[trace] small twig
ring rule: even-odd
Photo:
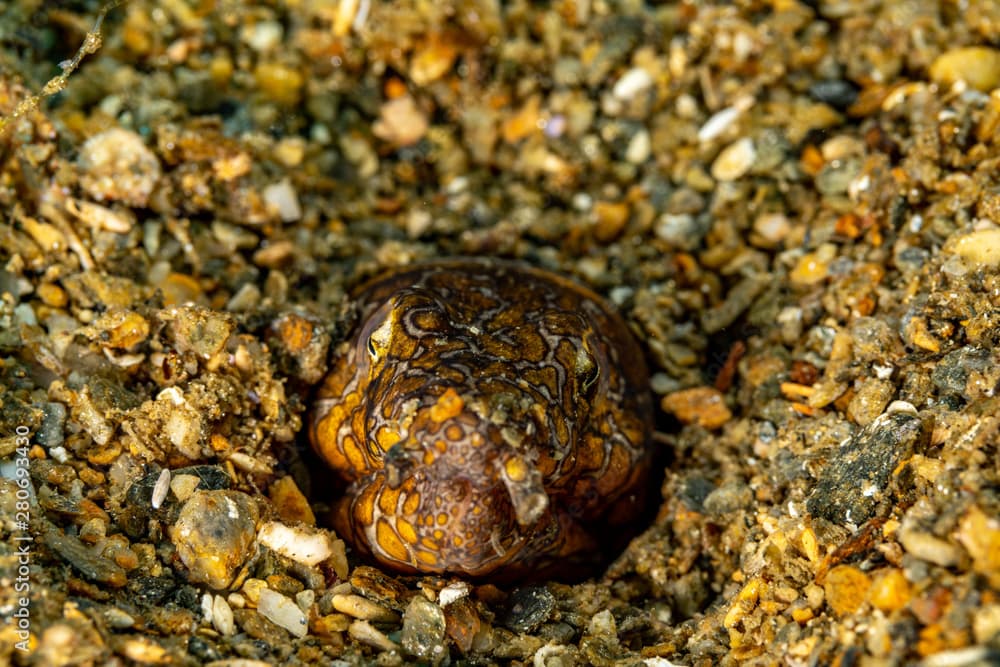
[[[106,15],[112,10],[128,2],[128,0],[111,0],[103,5],[92,28],[86,35],[82,44],[72,58],[59,64],[62,73],[54,77],[47,82],[39,94],[30,96],[20,101],[10,115],[6,117],[0,117],[0,139],[4,136],[7,129],[13,122],[37,108],[42,99],[53,95],[64,89],[71,74],[75,71],[86,56],[97,52],[102,45],[101,28]]]

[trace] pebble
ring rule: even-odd
[[[425,86],[441,78],[451,70],[458,54],[457,50],[452,42],[439,36],[434,37],[417,45],[411,60],[409,71],[410,77],[414,84],[418,86]]]
[[[724,133],[731,127],[744,111],[741,107],[731,106],[723,109],[712,115],[699,129],[697,135],[698,142],[706,143],[712,141],[720,136]]]
[[[373,600],[384,606],[401,612],[405,609],[409,596],[409,589],[397,579],[386,574],[375,568],[363,565],[359,565],[351,571],[350,580],[350,587],[356,592],[368,599]]]
[[[282,25],[276,21],[258,21],[252,24],[244,26],[240,32],[241,40],[258,53],[264,53],[272,51],[281,44],[284,32]]]
[[[302,216],[302,211],[297,194],[289,179],[285,178],[278,182],[267,186],[263,189],[262,196],[267,205],[275,210],[282,222],[288,223],[298,221]]]
[[[259,305],[261,298],[261,293],[259,287],[252,283],[244,283],[226,303],[224,309],[230,312],[248,312]]]
[[[826,599],[832,610],[839,616],[845,616],[853,613],[859,609],[866,599],[871,585],[871,578],[856,567],[849,565],[839,565],[830,569],[823,583]]]
[[[80,184],[86,192],[99,201],[119,201],[130,206],[145,207],[153,190],[160,179],[162,170],[158,159],[137,133],[121,128],[113,128],[94,135],[81,146],[77,161],[80,172]]]
[[[161,318],[168,320],[168,332],[170,339],[179,352],[192,352],[206,361],[220,353],[235,328],[235,324],[228,314],[197,307],[181,307],[161,314]]]
[[[710,173],[717,181],[728,182],[736,180],[748,173],[756,160],[757,154],[753,140],[747,136],[732,143],[721,151],[711,166]]]
[[[308,588],[295,594],[295,602],[302,611],[308,613],[308,612],[316,601],[316,591],[312,589]],[[318,576],[313,585],[318,586],[322,586],[324,582],[322,576]]]
[[[305,82],[302,74],[298,69],[275,63],[261,62],[256,67],[253,73],[254,79],[259,90],[269,100],[279,105],[291,107],[299,103]]]
[[[256,524],[259,516],[257,506],[249,496],[240,491],[196,491],[183,506],[170,532],[170,537],[176,548],[178,556],[187,569],[187,577],[191,582],[202,583],[216,590],[225,589],[231,584],[239,569],[249,560],[255,549]]]
[[[107,207],[81,199],[67,198],[66,203],[66,209],[80,220],[95,229],[121,234],[125,234],[131,231],[135,223],[134,218],[117,212]]]
[[[751,305],[754,301],[772,282],[768,273],[760,273],[747,276],[730,289],[723,302],[707,310],[703,311],[701,325],[705,332],[714,333],[721,331],[735,322]]]
[[[819,473],[816,485],[809,497],[806,506],[811,515],[824,518],[835,523],[860,525],[875,515],[889,486],[891,477],[899,464],[925,445],[929,435],[929,426],[917,416],[904,412],[885,413],[843,445],[829,451],[826,464]]]
[[[697,424],[710,430],[715,430],[720,428],[732,418],[732,414],[726,404],[723,394],[713,387],[695,387],[668,394],[661,399],[661,408],[665,411],[672,414],[683,424]]]
[[[827,257],[827,253],[822,250],[803,254],[789,274],[789,278],[793,284],[803,286],[809,286],[817,284],[825,280],[829,273],[829,263]]]
[[[279,240],[261,245],[263,246],[253,254],[253,263],[259,266],[272,269],[280,267],[290,261],[294,253],[295,249],[294,243],[288,240]]]
[[[742,481],[729,482],[710,492],[703,501],[703,509],[707,514],[718,517],[724,517],[740,509],[751,507],[754,499],[752,489]]]
[[[153,488],[151,496],[151,505],[154,510],[160,508],[166,498],[170,488],[171,475],[169,468],[164,468],[161,472]]]
[[[966,512],[959,523],[956,538],[962,545],[972,558],[974,570],[984,576],[993,588],[1000,588],[1000,517],[988,514],[977,505],[973,505]]]
[[[601,243],[610,243],[621,235],[629,218],[630,211],[628,203],[618,202],[597,201],[592,208],[596,221],[593,227],[594,238]]]
[[[229,637],[234,635],[236,630],[235,625],[233,611],[226,599],[220,595],[214,595],[212,598],[212,612],[211,621],[213,626],[219,633],[225,637]]]
[[[644,128],[637,131],[629,141],[625,151],[624,156],[627,162],[637,165],[642,164],[649,158],[652,152],[652,142],[650,133]]]
[[[46,305],[55,308],[65,308],[68,302],[68,299],[65,290],[53,283],[45,283],[38,286],[36,292],[41,301]]]
[[[445,641],[445,617],[440,607],[420,594],[414,596],[407,607],[403,617],[403,624],[400,641],[404,650],[422,661],[427,661],[434,665],[438,665],[448,657],[448,651]]]
[[[340,612],[362,620],[381,622],[398,622],[399,616],[396,612],[363,597],[352,594],[335,594],[332,599],[333,608]]]
[[[315,526],[316,522],[314,513],[307,499],[297,485],[293,477],[286,476],[275,480],[268,489],[268,496],[282,520],[289,523],[300,523],[310,526]]]
[[[964,346],[946,354],[931,373],[931,380],[938,389],[941,395],[954,395],[966,397],[970,397],[973,393],[969,384],[970,377],[981,377],[996,366],[993,356],[989,350],[971,346]]]
[[[145,341],[150,333],[150,324],[142,315],[130,310],[115,310],[107,313],[98,318],[88,329],[99,344],[105,347],[124,350],[131,348]]]
[[[848,418],[862,426],[866,426],[874,421],[885,410],[896,390],[895,384],[891,381],[874,378],[869,378],[862,383],[848,404],[847,409]]]
[[[478,641],[481,643],[489,641],[490,633],[484,630],[484,625],[476,609],[476,606],[469,597],[464,597],[447,605],[442,605],[445,616],[447,634],[453,640],[461,652],[468,653]]]
[[[59,447],[63,444],[65,436],[65,424],[67,413],[67,408],[65,404],[53,401],[40,403],[42,414],[42,421],[34,436],[38,444],[45,448]],[[2,456],[7,456],[11,453],[5,451]],[[10,444],[16,444],[12,440]]]
[[[111,627],[119,630],[133,627],[137,620],[131,615],[116,607],[108,607],[103,610],[103,614],[105,619]]]
[[[949,86],[959,81],[963,81],[973,88],[982,92],[988,92],[1000,86],[1000,50],[983,46],[972,46],[952,49],[941,54],[932,62],[928,70],[931,79],[938,84]]]
[[[257,610],[262,616],[278,626],[283,628],[296,637],[304,637],[308,631],[307,617],[294,601],[287,597],[268,588],[260,590]]]
[[[171,272],[162,279],[156,286],[162,291],[165,306],[181,306],[201,303],[206,300],[201,286],[197,280],[186,274]]]
[[[319,320],[296,313],[290,312],[278,316],[271,324],[269,328],[268,342],[279,361],[280,368],[291,376],[301,379],[305,384],[314,384],[324,377],[327,371],[327,353],[330,343],[330,334],[327,329]]]
[[[919,559],[944,567],[951,567],[959,563],[962,553],[960,548],[929,533],[920,530],[903,527],[898,534],[898,540],[907,553]]]
[[[942,252],[959,256],[972,268],[977,269],[995,268],[1000,265],[1000,228],[988,228],[974,231],[949,240]]]
[[[675,214],[671,213],[664,213],[657,220],[654,226],[654,232],[657,238],[667,242],[673,247],[679,250],[693,250],[699,246],[708,230],[708,224],[702,222],[693,215],[686,213]]]
[[[456,601],[466,598],[469,594],[471,590],[469,585],[464,582],[452,582],[440,590],[438,597],[438,601],[442,607],[446,607]]]
[[[982,605],[981,609],[975,610],[972,625],[973,631],[976,642],[981,644],[985,644],[996,636],[1000,635],[1000,604],[996,603]]]
[[[875,575],[869,593],[869,599],[874,607],[888,613],[904,608],[909,602],[912,597],[912,589],[903,572],[897,568],[892,568]]]
[[[398,148],[410,146],[421,140],[426,134],[429,128],[429,120],[426,115],[417,105],[413,97],[408,94],[385,102],[381,107],[378,118],[372,126],[374,135]]]
[[[756,238],[752,239],[758,247],[774,248],[779,246],[792,230],[792,226],[786,215],[779,213],[766,213],[758,216],[754,219],[753,228]]]
[[[850,81],[842,79],[829,79],[813,82],[809,88],[809,93],[814,99],[828,104],[839,111],[846,111],[858,99],[858,88]]]
[[[540,108],[541,100],[537,95],[531,97],[516,111],[505,118],[501,125],[501,136],[506,143],[516,143],[533,134],[537,131],[542,118]]]
[[[307,566],[313,566],[344,552],[344,546],[342,541],[334,539],[329,531],[302,526],[294,527],[275,521],[264,523],[258,534],[258,542],[284,556]]]
[[[399,649],[399,646],[380,631],[373,626],[366,620],[355,620],[350,625],[348,629],[349,636],[357,641],[383,651],[395,651]]]
[[[545,586],[533,586],[529,587],[518,588],[511,593],[501,614],[498,619],[500,623],[517,633],[530,633],[550,618],[555,608],[555,597]]]
[[[165,416],[162,425],[162,435],[181,455],[192,461],[199,459],[201,455],[201,436],[204,426],[201,413],[187,402],[183,395],[177,387],[168,387],[157,396],[157,402],[161,404],[160,412]]]
[[[846,194],[859,175],[862,165],[861,160],[857,158],[836,160],[825,163],[816,176],[815,183],[818,190],[824,195],[831,196]]]
[[[645,68],[639,67],[634,67],[624,73],[614,85],[612,89],[612,95],[616,98],[624,102],[633,100],[636,96],[652,87],[654,83],[653,77]]]
[[[68,247],[66,236],[55,226],[35,219],[30,216],[22,215],[19,219],[21,226],[35,242],[43,252],[50,253],[60,253]]]
[[[165,648],[149,638],[138,636],[126,638],[121,644],[119,650],[123,656],[130,660],[143,665],[152,664],[169,664],[173,662],[172,658]]]
[[[87,578],[114,588],[121,588],[128,582],[125,570],[117,564],[101,555],[98,551],[87,546],[74,536],[65,534],[50,526],[44,532],[44,537],[46,545]]]

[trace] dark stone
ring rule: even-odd
[[[555,607],[555,598],[549,590],[541,585],[516,589],[510,596],[500,618],[501,625],[519,633],[526,633],[534,630],[544,622],[549,619]]]
[[[807,509],[810,514],[838,524],[848,523],[858,525],[889,510],[887,506],[879,507],[890,484],[892,473],[900,463],[925,447],[931,433],[931,425],[912,413],[896,412],[882,415],[869,426],[855,435],[845,446],[832,452],[829,459],[819,475],[817,486],[807,500]]]
[[[841,79],[816,81],[809,88],[809,93],[814,99],[827,104],[840,111],[844,111],[856,101],[858,94],[858,88],[852,82]]]
[[[204,663],[221,659],[222,655],[216,648],[211,645],[203,638],[197,635],[192,635],[189,640],[187,648],[188,654]]]
[[[697,512],[703,512],[703,504],[706,498],[715,488],[712,482],[700,476],[693,476],[685,479],[680,492],[680,499],[689,510]]]
[[[191,475],[199,478],[201,480],[196,490],[225,490],[231,488],[232,484],[232,480],[224,470],[218,466],[208,465],[196,465],[172,470],[172,476],[185,475]]]
[[[170,593],[176,588],[177,584],[171,577],[158,577],[146,575],[141,575],[136,577],[130,578],[128,586],[130,592],[136,602],[152,605],[157,605]]]
[[[965,393],[966,385],[970,371],[984,372],[991,361],[991,356],[988,350],[968,347],[964,347],[946,354],[940,363],[936,365],[931,374],[931,380],[943,395],[954,394],[961,395]]]

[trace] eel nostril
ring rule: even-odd
[[[402,444],[397,443],[391,447],[384,453],[383,462],[386,484],[391,489],[395,489],[399,488],[407,474],[413,467],[415,463],[409,452],[405,450]]]

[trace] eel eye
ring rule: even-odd
[[[592,364],[581,376],[581,386],[584,392],[589,393],[594,387],[599,379],[600,371],[596,364]]]
[[[391,344],[393,327],[393,319],[390,313],[378,326],[372,329],[366,340],[366,347],[372,361],[378,361],[386,356]]]
[[[600,369],[593,356],[582,346],[578,352],[575,365],[575,371],[580,382],[582,393],[590,393],[595,386],[600,375]]]

